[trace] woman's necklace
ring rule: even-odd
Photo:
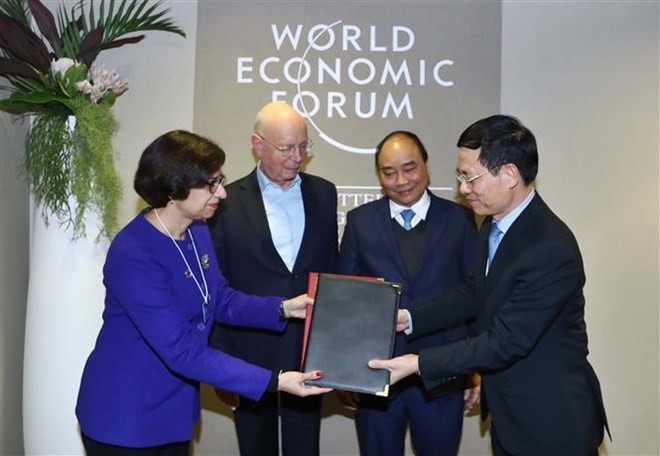
[[[159,216],[157,209],[153,209],[157,219],[178,250],[187,268],[187,271],[193,279],[203,299],[202,310],[203,321],[205,325],[208,320],[208,310],[209,294],[208,287],[198,253],[196,247],[193,236],[189,228],[187,229],[187,233],[190,238],[193,248],[203,283],[203,288],[193,272],[184,254],[174,238]]]

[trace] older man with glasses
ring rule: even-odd
[[[282,102],[272,102],[263,107],[257,114],[251,140],[252,147],[260,161],[250,174],[227,186],[228,197],[211,226],[220,266],[232,287],[243,292],[260,295],[289,296],[306,292],[308,272],[333,272],[338,249],[337,228],[337,194],[335,186],[326,180],[301,171],[310,157],[313,143],[308,137],[305,121],[291,106]],[[281,415],[282,455],[319,455],[321,398],[305,400],[287,394],[266,394],[258,401],[234,397],[218,392],[233,408],[240,453],[244,455],[266,456],[279,454],[278,423]],[[211,337],[211,345],[261,366],[286,370],[299,369],[303,326],[289,323],[286,332],[279,334],[269,331],[239,329],[228,326],[216,326]]]

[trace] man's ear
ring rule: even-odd
[[[521,182],[521,178],[520,173],[516,165],[511,163],[506,163],[508,164],[503,165],[500,172],[503,173],[503,177],[507,180],[508,186],[510,188],[515,188]]]
[[[255,155],[259,158],[261,158],[261,140],[257,134],[256,133],[252,133],[251,138],[251,144]]]

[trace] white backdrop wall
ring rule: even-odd
[[[586,313],[592,363],[601,381],[614,442],[605,444],[606,455],[659,455],[658,438],[659,280],[658,256],[659,252],[659,88],[658,58],[659,54],[658,2],[508,2],[504,4],[503,45],[502,111],[519,114],[536,134],[540,152],[539,188],[547,202],[572,228],[580,244],[587,274]]]
[[[19,175],[19,168],[22,158],[23,144],[27,123],[14,123],[9,115],[2,113],[0,117],[0,412],[0,454],[7,455],[19,454],[23,453],[22,434],[22,399],[23,344],[25,321],[25,306],[27,295],[28,261],[28,221],[29,215],[27,186]],[[0,91],[1,97],[6,94]]]
[[[537,135],[541,156],[539,188],[547,202],[571,226],[580,242],[587,271],[587,317],[592,362],[601,379],[614,440],[603,445],[603,455],[659,455],[659,439],[659,262],[659,72],[658,3],[637,1],[607,2],[530,2],[504,2],[502,10],[502,64],[501,111],[519,116]],[[115,105],[121,128],[116,138],[118,163],[125,190],[120,219],[126,223],[141,203],[132,190],[132,178],[140,152],[156,136],[175,127],[192,129],[197,1],[170,1],[166,4],[189,35],[187,39],[151,33],[142,44],[106,52],[101,60],[128,80],[131,88]],[[225,411],[207,395],[200,430],[196,438],[196,455],[237,455],[232,423]],[[322,452],[325,456],[358,454],[351,418],[336,413],[323,419]],[[19,343],[9,348],[7,339],[12,333],[4,312],[0,324],[2,339],[2,386],[3,433],[7,427],[4,411],[11,402],[5,395],[20,382],[19,371],[8,373],[22,349]],[[487,436],[481,437],[477,418],[466,418],[461,455],[488,455]],[[4,249],[10,240],[0,235],[3,249],[0,264],[4,272],[25,255]],[[24,304],[14,297],[6,304],[7,282],[2,280],[2,306]],[[443,138],[443,149],[452,154],[455,138]],[[4,204],[16,196],[3,191],[0,200]],[[310,165],[309,171],[323,176],[323,171]],[[10,454],[3,438],[0,453]],[[3,231],[7,222],[2,211]]]

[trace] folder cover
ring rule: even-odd
[[[343,390],[385,396],[389,394],[390,371],[370,369],[367,364],[372,358],[387,359],[392,357],[394,344],[396,320],[401,291],[401,284],[374,278],[317,273],[310,273],[308,294],[316,299],[312,311],[307,313],[303,346],[303,371],[321,370],[325,374],[319,379],[309,381],[310,384]]]

